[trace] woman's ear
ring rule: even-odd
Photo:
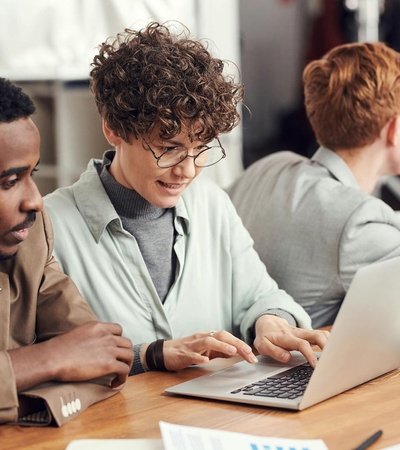
[[[390,120],[387,133],[387,144],[390,146],[396,147],[400,142],[400,116],[396,116]]]
[[[110,129],[106,121],[103,118],[102,123],[102,127],[104,135],[111,146],[115,147],[120,144],[121,139],[114,131]]]

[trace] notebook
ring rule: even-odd
[[[400,256],[392,259],[375,263],[362,268],[356,273],[331,330],[330,336],[324,350],[320,353],[316,369],[307,369],[306,359],[298,352],[292,352],[292,357],[289,363],[284,365],[268,357],[258,356],[259,362],[251,365],[244,360],[228,368],[195,378],[165,389],[169,393],[235,402],[295,410],[302,410],[379,376],[400,367]],[[287,371],[294,371],[300,368],[303,373],[295,376],[294,388],[287,383]],[[273,394],[270,385],[278,383],[282,394]],[[299,397],[296,388],[304,391]],[[307,382],[307,372],[311,370],[311,374]],[[260,380],[266,380],[261,385]]]

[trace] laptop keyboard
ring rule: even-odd
[[[303,395],[309,380],[312,374],[313,370],[309,363],[305,363],[280,373],[274,376],[269,377],[250,384],[235,390],[230,393],[234,394],[241,393],[245,395],[252,395],[257,396],[290,399],[294,399]]]

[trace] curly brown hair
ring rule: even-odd
[[[354,43],[341,45],[333,49],[322,58],[308,64],[304,70],[303,75],[306,111],[319,144],[334,150],[358,148],[363,146],[372,144],[379,136],[382,129],[392,118],[400,114],[400,54],[380,41],[372,43]]]
[[[243,96],[243,85],[235,83],[234,78],[223,74],[224,62],[211,56],[206,46],[198,40],[190,39],[187,28],[175,36],[164,23],[151,22],[147,27],[139,31],[128,29],[121,33],[111,42],[107,41],[99,46],[99,54],[95,56],[92,65],[90,86],[95,98],[99,113],[111,129],[128,143],[132,136],[138,137],[150,134],[156,124],[160,127],[160,138],[169,139],[180,133],[183,125],[189,126],[189,136],[205,142],[233,129],[239,122],[240,118],[237,107]]]

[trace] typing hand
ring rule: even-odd
[[[179,370],[194,364],[203,364],[215,358],[229,358],[238,355],[242,356],[247,361],[253,363],[258,361],[253,353],[251,347],[241,340],[237,338],[227,331],[222,330],[214,332],[201,332],[187,337],[165,341],[164,346],[164,361],[165,365],[168,370]]]
[[[298,350],[303,354],[312,367],[316,367],[317,359],[311,345],[317,345],[323,349],[329,336],[329,332],[325,330],[307,330],[291,326],[285,319],[272,315],[263,315],[257,320],[255,328],[256,336],[253,344],[260,354],[269,356],[283,363],[288,362],[291,350]]]

